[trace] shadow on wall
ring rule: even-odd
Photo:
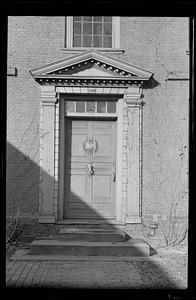
[[[7,145],[8,160],[7,165],[7,215],[15,215],[19,207],[22,218],[25,217],[27,212],[29,217],[38,215],[38,210],[39,170],[39,166],[9,143]],[[63,225],[54,225],[52,224],[48,225],[40,224],[38,227],[38,219],[25,219],[27,223],[26,227],[30,232],[36,236],[51,234],[52,231],[57,233],[59,228]],[[157,278],[162,278],[162,280],[157,280],[159,286],[156,285],[156,288],[165,289],[180,289],[173,280],[169,278],[165,271],[161,267],[156,264],[149,258],[149,260],[151,267],[157,275]],[[94,210],[80,198],[74,194],[74,198],[77,203],[77,207],[81,207],[84,214],[89,214],[95,219],[102,220],[106,226],[111,225],[108,220],[104,219],[99,213]],[[141,261],[141,268],[144,267],[145,271],[140,274],[146,283],[146,280],[151,281],[151,274],[145,266],[147,259],[146,257],[145,263]],[[52,186],[54,183],[54,179],[47,174],[47,179]],[[151,286],[154,286],[153,281]]]
[[[146,81],[142,84],[142,88],[145,89],[152,89],[160,85],[161,84],[152,77],[147,81]]]
[[[15,147],[11,143],[7,142],[6,156],[7,160],[6,167],[6,210],[7,216],[13,216],[17,214],[18,210],[20,214],[23,214],[23,216],[32,217],[38,216],[38,210],[39,188],[39,166]]]

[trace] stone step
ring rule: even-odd
[[[139,239],[132,239],[122,242],[99,242],[69,241],[57,240],[36,240],[31,243],[30,248],[30,255],[51,255],[51,254],[55,255],[90,256],[142,256],[150,256],[150,249],[149,245],[144,242],[143,240]]]
[[[124,226],[124,223],[119,221],[117,221],[114,219],[107,220],[101,219],[92,219],[86,218],[88,219],[66,219],[59,221],[58,222],[59,225],[63,225],[67,227],[71,227],[86,228],[106,228],[106,229],[110,228],[114,228]]]
[[[125,240],[125,234],[124,232],[120,230],[110,229],[97,229],[93,228],[93,229],[68,228],[61,228],[59,232],[55,237],[57,240],[72,241],[81,241],[102,242],[120,242]]]

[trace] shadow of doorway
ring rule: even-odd
[[[9,169],[9,172],[7,172],[8,179],[7,194],[7,213],[9,216],[11,211],[13,216],[19,206],[21,209],[21,219],[24,218],[25,230],[27,231],[31,231],[33,238],[38,236],[43,233],[43,227],[45,227],[45,234],[51,233],[53,231],[54,232],[59,229],[57,224],[48,226],[40,224],[38,224],[38,218],[32,218],[32,216],[38,216],[38,207],[39,177],[40,167],[28,157],[26,156],[12,145],[9,142],[7,145],[7,153],[12,154],[12,156],[8,155],[8,160],[7,165]],[[177,285],[173,279],[168,277],[167,270],[165,270],[158,264],[152,261],[150,257],[145,259],[146,263],[141,262],[137,262],[137,268],[139,268],[140,276],[146,281],[149,275],[150,279],[153,273],[148,273],[148,264],[151,270],[153,269],[155,274],[161,278],[162,278],[162,282],[160,282],[160,286],[155,287],[161,289],[180,289],[181,287]],[[109,224],[111,226],[109,220],[105,219],[94,210],[92,214],[96,215],[98,220],[102,220],[105,224]],[[86,202],[85,204],[78,196],[77,201],[83,205],[87,206]],[[52,185],[55,183],[54,179],[47,174]],[[13,165],[14,158],[15,156],[15,162],[18,161],[17,167]],[[17,191],[18,189],[21,193],[13,192],[13,190]],[[86,207],[91,210],[92,210],[92,207]],[[9,158],[13,160],[9,162]],[[27,216],[27,210],[28,212],[28,219]],[[11,204],[11,210],[9,209]]]

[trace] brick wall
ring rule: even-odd
[[[121,21],[121,47],[126,52],[117,56],[122,60],[153,72],[155,81],[149,87],[144,89],[143,130],[143,187],[142,210],[143,218],[149,221],[163,215],[168,215],[172,204],[177,203],[178,217],[185,217],[187,212],[188,124],[188,103],[189,99],[188,81],[165,81],[171,76],[181,78],[188,78],[188,66],[189,56],[185,53],[188,48],[188,18],[155,18],[135,17],[131,18],[123,17]],[[19,206],[26,216],[38,216],[39,184],[39,143],[40,109],[40,87],[29,74],[29,70],[50,62],[64,58],[67,54],[63,51],[65,35],[65,17],[37,17],[29,16],[27,17],[8,17],[8,69],[16,67],[18,71],[18,77],[8,76],[7,101],[7,137],[8,141],[7,154],[7,196],[8,202],[7,209],[9,215]],[[127,134],[126,127],[126,112],[124,112],[124,138]],[[123,202],[126,202],[127,192],[125,186],[123,192]],[[125,166],[123,173],[124,183],[127,179],[126,166]],[[124,145],[124,164],[126,164],[126,145]]]
[[[142,208],[143,216],[152,219],[155,213],[159,219],[163,214],[163,220],[170,212],[171,207],[173,215],[176,206],[178,216],[183,218],[187,216],[188,178],[188,118],[189,92],[189,85],[188,81],[167,81],[169,77],[182,78],[189,78],[189,56],[185,53],[189,48],[188,18],[139,18],[121,18],[121,28],[124,34],[121,37],[121,47],[126,50],[119,58],[128,62],[142,67],[153,72],[155,81],[154,88],[144,89],[143,130],[143,195]]]
[[[61,50],[64,46],[65,26],[65,17],[29,17],[8,17],[8,74],[12,68],[17,68],[18,77],[8,76],[7,91],[7,186],[7,211],[8,215],[14,213],[18,206],[25,215],[30,216],[38,216],[39,185],[39,150],[40,102],[40,86],[33,79],[28,71],[49,62],[65,57]]]

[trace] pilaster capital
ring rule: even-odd
[[[142,94],[142,90],[138,87],[131,87],[127,89],[124,95],[124,98],[128,107],[136,106],[140,106],[141,104]]]
[[[54,86],[42,86],[41,89],[41,101],[43,105],[55,105],[55,104],[57,100],[57,94]]]

